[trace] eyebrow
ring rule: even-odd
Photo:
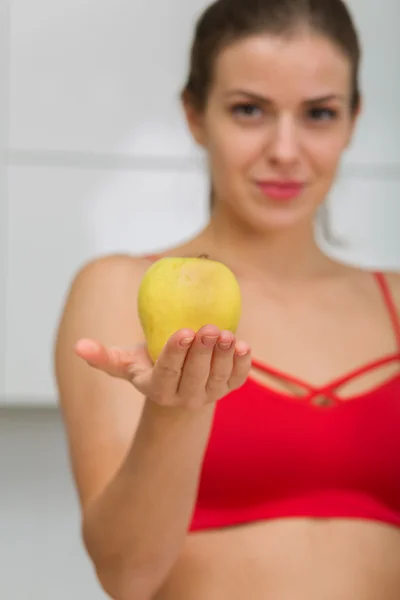
[[[272,100],[262,96],[240,89],[236,89],[226,94],[227,96],[240,95],[245,96],[253,100],[266,104],[271,104],[274,102]],[[325,96],[310,98],[303,101],[307,104],[318,104],[334,100],[346,100],[345,96],[337,94],[330,94]]]

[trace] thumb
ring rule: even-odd
[[[137,344],[127,347],[106,347],[97,340],[87,339],[80,339],[75,346],[75,353],[92,367],[108,374],[113,377],[125,379],[132,382],[138,377],[144,375],[152,370],[152,362],[148,354],[145,344]]]

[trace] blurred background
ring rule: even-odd
[[[78,504],[71,480],[53,376],[52,349],[55,329],[66,291],[77,269],[97,255],[120,252],[138,253],[156,251],[187,238],[203,226],[207,218],[208,182],[201,156],[187,135],[179,104],[179,92],[185,78],[189,46],[195,18],[207,4],[207,0],[57,0],[0,0],[0,144],[4,150],[0,176],[0,473],[0,600],[104,600],[80,541]],[[340,246],[324,244],[326,251],[347,262],[373,268],[400,269],[400,75],[399,0],[349,0],[365,46],[362,80],[364,111],[352,148],[347,154],[338,183],[330,198],[330,211],[335,237],[343,242]]]

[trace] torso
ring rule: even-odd
[[[181,555],[167,581],[155,600],[317,600],[397,600],[400,596],[400,528],[391,524],[365,519],[284,517],[210,530],[190,533]],[[291,289],[260,282],[238,275],[243,297],[243,316],[237,337],[250,343],[255,358],[318,388],[364,364],[396,351],[396,342],[389,316],[376,282],[371,274],[343,267],[336,276],[304,286],[300,283]],[[353,398],[396,377],[400,371],[400,361],[394,361],[353,379],[336,391],[344,402],[354,402]],[[255,368],[251,378],[280,394],[293,396],[292,402],[303,402],[304,388]],[[197,255],[197,248],[189,245],[164,254]],[[398,308],[399,284],[388,279]]]

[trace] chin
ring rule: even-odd
[[[274,232],[285,231],[295,227],[308,226],[314,222],[317,212],[317,208],[308,204],[300,203],[285,203],[285,205],[276,207],[268,206],[260,207],[258,206],[246,220],[251,221],[251,225],[253,229],[259,232]]]

